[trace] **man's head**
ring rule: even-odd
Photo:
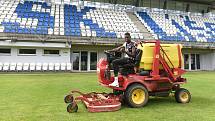
[[[125,33],[125,42],[130,43],[131,42],[131,38],[130,33],[126,32],[128,33]]]

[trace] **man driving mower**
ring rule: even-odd
[[[118,78],[119,66],[122,66],[127,64],[134,63],[136,51],[135,42],[131,41],[131,37],[130,33],[125,33],[125,43],[121,46],[113,49],[111,50],[106,51],[109,52],[119,52],[124,53],[124,57],[121,57],[123,58],[113,60],[112,62],[114,73],[114,82],[108,85],[111,86],[119,87]]]

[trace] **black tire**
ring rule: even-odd
[[[65,96],[64,101],[65,103],[69,103],[73,102],[74,98],[72,94],[68,94],[70,95]]]
[[[188,90],[183,88],[179,88],[179,89],[175,91],[175,96],[176,102],[181,103],[189,103],[191,99],[191,95],[189,91]]]
[[[67,107],[67,112],[72,113],[79,111],[78,110],[78,105],[75,103],[70,103]]]
[[[125,96],[125,100],[128,105],[129,106],[133,108],[139,108],[145,106],[147,104],[149,97],[148,91],[143,85],[139,84],[133,84],[131,85],[127,88],[124,96]]]

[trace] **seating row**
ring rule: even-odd
[[[72,69],[72,64],[70,63],[7,63],[9,62],[1,63],[0,61],[0,71],[7,71],[5,72],[10,71],[71,71]]]

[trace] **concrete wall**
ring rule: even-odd
[[[10,62],[8,63],[15,62],[20,62],[24,63],[25,62],[29,63],[33,62],[37,63],[38,62],[44,63],[45,62],[54,62],[52,63],[59,62],[70,62],[70,56],[69,49],[58,49],[60,50],[60,54],[58,55],[44,55],[43,53],[43,49],[45,48],[33,48],[36,49],[36,55],[19,55],[18,53],[18,49],[20,48],[14,48],[14,46],[11,50],[11,55],[0,55],[0,62]],[[49,49],[47,48],[46,48],[44,49]]]
[[[19,63],[17,62],[26,63],[32,63],[30,62],[38,63],[38,62],[42,63],[46,62],[48,63],[52,62],[55,63],[66,62],[64,63],[70,62],[70,50],[67,46],[66,48],[66,44],[62,43],[44,43],[24,42],[18,42],[14,43],[0,42],[0,48],[11,48],[11,54],[9,55],[0,54],[0,62],[4,63],[5,62],[10,62],[8,63],[14,62]],[[20,55],[19,53],[19,49],[36,49],[36,55]],[[44,55],[43,52],[44,49],[55,49],[59,50],[60,55]]]

